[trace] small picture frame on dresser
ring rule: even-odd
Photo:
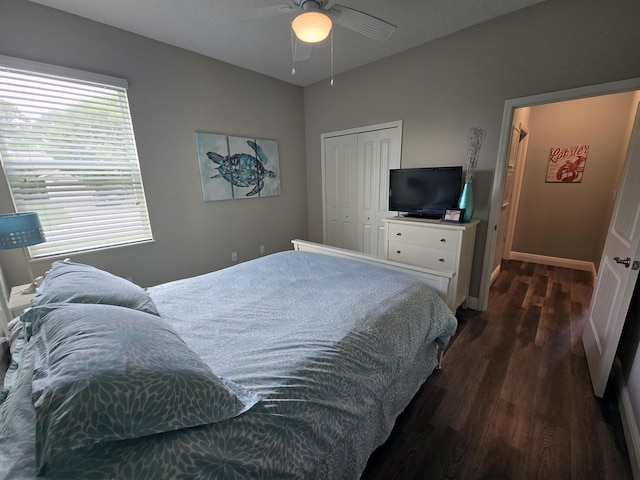
[[[441,222],[450,223],[462,223],[464,215],[464,209],[452,208],[454,209],[446,209],[441,219]]]

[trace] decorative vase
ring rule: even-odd
[[[471,219],[473,215],[474,209],[474,201],[472,185],[471,183],[465,183],[458,203],[458,208],[464,209],[463,220],[464,223],[468,223]]]

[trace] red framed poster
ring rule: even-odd
[[[578,145],[580,146],[562,147],[552,147],[550,150],[546,178],[546,183],[578,183],[582,181],[583,174],[589,149],[589,145]]]

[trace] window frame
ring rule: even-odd
[[[4,109],[0,103],[0,163],[16,213],[34,211],[39,214],[47,242],[27,248],[31,258],[47,258],[154,242],[127,93],[128,83],[125,79],[0,55],[0,101],[13,95],[21,102],[22,111],[14,101]],[[39,88],[28,91],[26,80],[9,80],[10,75],[33,75]],[[29,108],[43,109],[45,105],[50,109],[43,113],[27,113]],[[12,124],[11,111],[14,107],[20,114]],[[12,81],[13,87],[5,88]]]

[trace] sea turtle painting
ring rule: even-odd
[[[236,199],[247,199],[277,196],[281,194],[280,185],[280,172],[278,146],[277,140],[262,139],[201,132],[196,132],[195,137],[199,163],[203,197],[203,201],[214,201]]]
[[[264,167],[269,160],[262,147],[252,140],[246,140],[247,145],[254,151],[255,156],[247,153],[237,153],[226,155],[222,155],[213,151],[206,152],[206,155],[210,161],[217,165],[218,173],[210,178],[222,178],[237,187],[254,187],[245,196],[253,196],[259,194],[264,188],[266,178],[275,178],[277,173]]]

